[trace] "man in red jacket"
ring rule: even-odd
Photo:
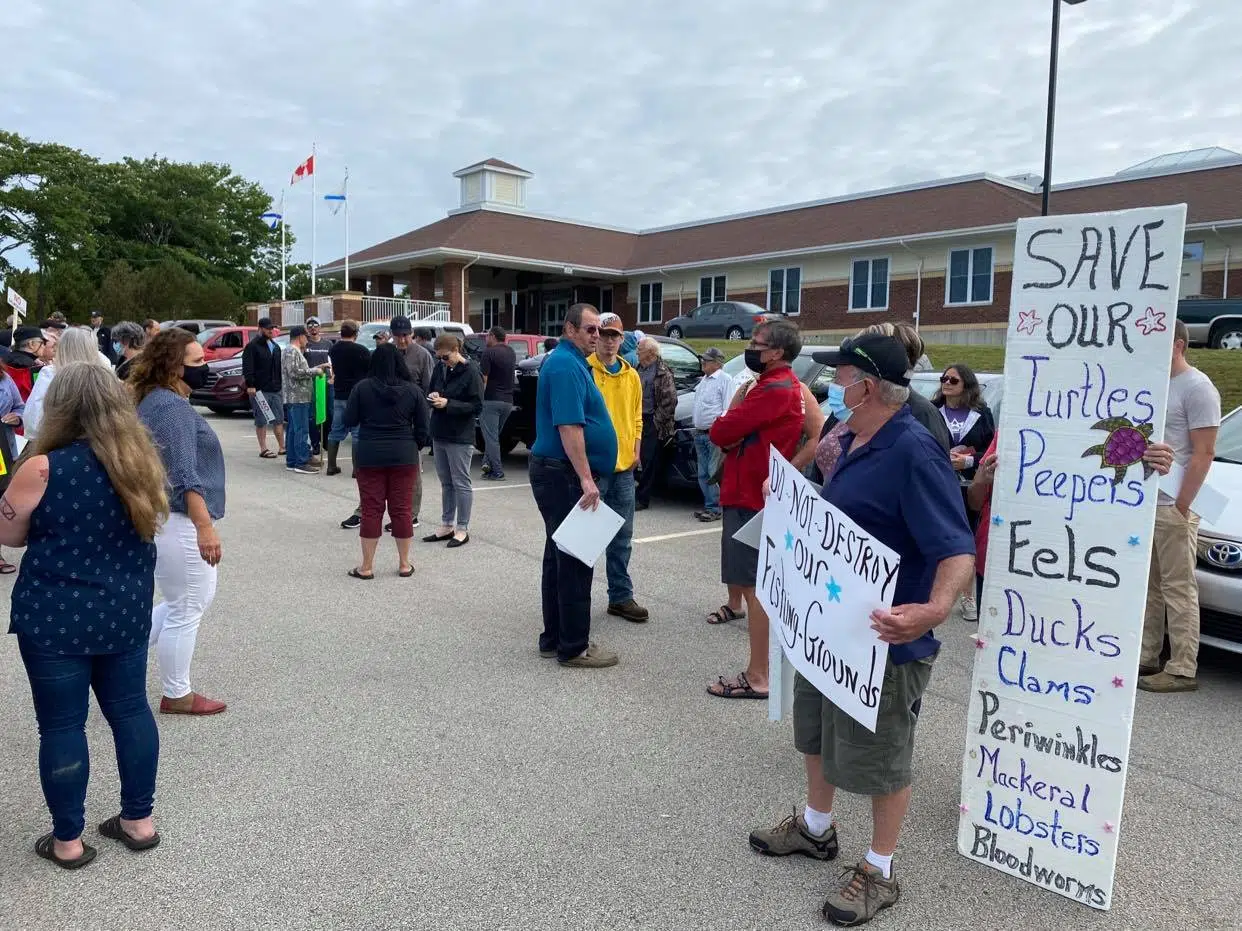
[[[767,698],[769,620],[756,595],[758,550],[735,540],[733,535],[764,507],[762,487],[768,476],[770,447],[774,447],[788,459],[793,457],[802,434],[804,417],[802,387],[790,366],[801,350],[801,336],[795,323],[781,319],[756,326],[745,354],[746,364],[759,377],[743,392],[739,392],[728,409],[711,427],[709,435],[713,444],[725,451],[720,498],[723,512],[721,548],[721,581],[728,586],[731,604],[740,596],[747,604],[750,651],[747,669],[730,679],[722,676],[708,687],[709,694],[725,698]]]
[[[20,326],[14,329],[12,336],[12,349],[4,363],[6,370],[18,388],[23,401],[27,399],[31,392],[36,371],[41,365],[40,355],[46,342],[42,331],[36,327]]]

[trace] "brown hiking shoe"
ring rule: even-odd
[[[883,878],[883,873],[864,859],[842,872],[840,886],[829,894],[822,908],[823,917],[840,926],[856,926],[868,922],[881,911],[894,905],[899,900],[900,890],[894,874],[890,879]]]
[[[617,665],[620,659],[616,652],[605,649],[594,643],[590,643],[585,651],[572,659],[565,661],[561,661],[561,666],[579,668],[605,668]]]
[[[1141,677],[1138,682],[1138,688],[1149,692],[1166,693],[1193,691],[1199,688],[1197,678],[1176,675],[1163,671],[1151,675]]]
[[[625,602],[609,604],[607,610],[608,615],[617,616],[636,623],[644,623],[649,620],[649,611],[631,598]]]
[[[751,848],[767,856],[788,856],[797,853],[816,860],[832,860],[838,856],[839,847],[835,825],[831,826],[825,834],[818,837],[810,833],[801,816],[796,811],[772,828],[763,828],[750,832],[749,841]]]
[[[1140,663],[1138,670],[1139,677],[1145,677],[1157,674],[1162,671],[1162,667],[1158,665],[1147,665]]]

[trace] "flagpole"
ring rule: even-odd
[[[345,172],[345,176],[343,184],[343,192],[345,196],[344,208],[345,212],[345,252],[344,289],[348,291],[350,289],[349,266],[350,247],[349,246],[349,196],[347,188],[348,182],[348,168],[346,165]]]
[[[315,165],[316,145],[312,142],[312,168],[311,172],[312,182],[312,232],[311,255],[311,289],[312,295],[316,295],[316,224],[317,194],[317,166]]]
[[[285,211],[285,189],[282,187],[280,207],[281,241],[281,297],[282,305],[286,298],[286,256],[287,254],[285,221],[284,217]]]

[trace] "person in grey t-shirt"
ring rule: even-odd
[[[1184,471],[1176,499],[1160,492],[1153,539],[1140,663],[1138,688],[1153,692],[1179,692],[1197,689],[1197,660],[1200,626],[1198,591],[1195,567],[1199,517],[1191,508],[1211,466],[1222,412],[1219,393],[1206,374],[1190,365],[1185,355],[1190,334],[1180,319],[1175,325],[1172,363],[1163,441],[1173,448],[1174,463]],[[1171,652],[1168,663],[1161,669],[1158,663],[1167,629]]]

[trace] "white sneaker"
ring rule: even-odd
[[[974,622],[978,620],[978,608],[974,596],[962,594],[960,601],[960,607],[963,620],[969,622]]]

